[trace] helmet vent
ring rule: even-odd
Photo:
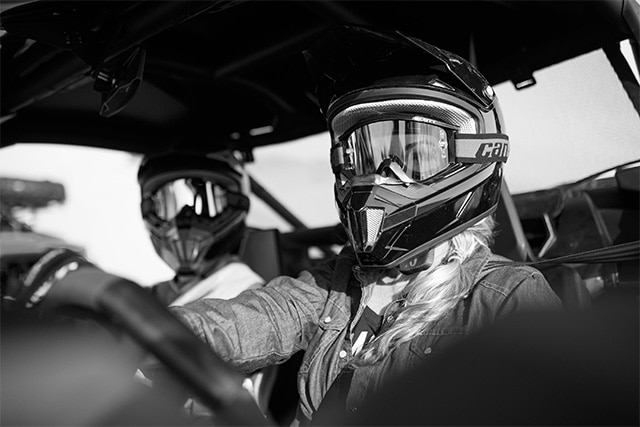
[[[366,241],[362,243],[364,243],[364,250],[371,250],[376,242],[378,237],[380,228],[384,217],[384,209],[376,208],[366,208],[364,212],[366,227],[366,233],[362,233],[364,237],[366,234]]]
[[[331,122],[331,127],[334,135],[342,137],[356,125],[374,116],[382,120],[393,117],[399,111],[432,118],[456,127],[460,133],[477,133],[478,129],[475,119],[466,111],[458,107],[440,101],[411,99],[395,99],[390,100],[358,104],[348,107],[336,115]]]

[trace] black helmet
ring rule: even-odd
[[[492,88],[481,74],[463,58],[397,31],[382,32],[362,27],[342,26],[333,29],[305,54],[311,72],[316,82],[318,99],[332,138],[331,163],[336,180],[335,195],[341,221],[345,227],[361,266],[398,267],[404,272],[418,269],[429,250],[492,213],[498,202],[502,177],[502,164],[508,157],[509,139],[504,135],[501,114]]]
[[[141,190],[141,206],[142,216],[156,251],[163,260],[179,275],[204,275],[213,267],[220,255],[237,252],[245,227],[245,220],[249,207],[249,185],[240,154],[231,152],[220,153],[210,156],[173,152],[143,158],[138,174],[138,180]]]

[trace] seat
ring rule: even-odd
[[[267,281],[286,273],[280,232],[276,229],[261,229],[249,228],[246,233],[240,249],[240,256],[242,260]],[[302,352],[298,352],[285,362],[278,366],[270,399],[267,405],[270,417],[275,421],[276,425],[289,425],[294,419],[298,401],[297,382],[297,373],[302,361]]]
[[[240,249],[240,258],[259,275],[266,281],[268,281],[282,274],[282,262],[280,250],[280,232],[276,229],[257,229],[251,228],[246,231],[245,236]]]
[[[525,234],[515,205],[507,185],[503,180],[500,197],[495,214],[495,219],[497,223],[496,232],[493,249],[494,253],[504,256],[516,262],[524,262],[533,261],[536,257],[533,253]]]
[[[493,249],[494,253],[504,256],[516,262],[522,262],[527,263],[534,262],[539,258],[533,252],[526,237],[510,192],[506,183],[503,181],[500,200],[496,208],[495,217],[497,224]],[[572,266],[564,264],[554,264],[549,266],[535,267],[540,270],[562,302],[564,308],[568,310],[578,310],[591,308],[591,295],[578,271]]]

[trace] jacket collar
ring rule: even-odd
[[[471,285],[465,298],[470,294],[473,289],[479,282],[484,275],[487,269],[487,265],[492,255],[492,253],[490,249],[483,245],[479,245],[473,254],[464,261],[462,265],[462,268],[464,272],[464,276],[470,281]]]

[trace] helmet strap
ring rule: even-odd
[[[411,275],[426,270],[439,263],[444,259],[447,253],[449,245],[448,241],[445,241],[437,246],[419,254],[399,264],[398,269],[404,274]]]
[[[407,275],[414,274],[427,269],[433,264],[434,254],[432,249],[427,251],[419,254],[399,264],[398,268],[402,273]]]

